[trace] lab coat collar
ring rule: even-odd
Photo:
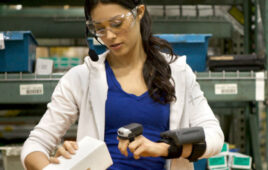
[[[108,88],[105,68],[105,64],[104,63],[106,58],[109,51],[106,51],[106,52],[100,55],[99,56],[99,60],[95,62],[93,61],[88,57],[85,58],[85,62],[88,67],[89,71],[89,81],[90,79],[89,86],[89,95],[90,100],[89,100],[93,113],[94,120],[98,130],[98,137],[100,140],[104,140],[105,120],[105,103],[107,98]]]

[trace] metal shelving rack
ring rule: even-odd
[[[44,104],[49,102],[51,97],[51,95],[58,81],[63,75],[63,73],[57,74],[46,75],[26,74],[21,73],[19,74],[10,74],[4,73],[6,74],[0,74],[0,93],[2,97],[0,99],[0,104]],[[23,87],[25,88],[27,89],[23,89]]]
[[[12,10],[2,6],[0,13],[0,30],[9,30],[11,31],[15,29],[22,30],[30,29],[36,37],[44,39],[48,34],[50,38],[60,38],[79,39],[79,43],[82,44],[84,36],[84,29],[85,25],[83,8],[71,8],[67,10],[62,8],[34,8],[37,6],[48,6],[65,4],[83,6],[83,0],[73,1],[64,0],[60,1],[54,1],[50,0],[33,2],[28,0],[21,1],[15,0],[5,2],[1,1],[0,5],[17,4],[21,4],[25,6],[31,6],[31,9],[24,8],[21,10]],[[231,37],[232,25],[222,18],[216,17],[206,17],[198,18],[194,17],[190,18],[175,18],[165,16],[167,17],[153,17],[153,31],[157,33],[212,33],[214,37]],[[146,0],[147,5],[191,5],[195,4],[204,5],[241,5],[245,8],[250,8],[246,0],[226,0],[228,1],[220,0],[178,0],[179,1],[171,0],[164,1],[156,0]],[[41,44],[50,45],[45,42],[41,41]],[[200,27],[194,27],[197,22]],[[63,32],[63,31],[67,26],[69,29]],[[5,24],[10,23],[12,24]]]
[[[246,153],[250,153],[250,149],[249,143],[253,143],[256,145],[252,145],[255,161],[260,160],[259,148],[254,147],[259,144],[257,134],[252,132],[257,130],[256,119],[251,113],[247,103],[254,101],[261,100],[262,97],[256,97],[259,91],[263,91],[264,93],[264,84],[267,79],[267,72],[260,73],[252,72],[200,72],[196,73],[197,79],[206,97],[211,104],[217,107],[212,107],[215,112],[224,115],[228,115],[232,114],[232,111],[228,111],[226,104],[219,108],[219,103],[228,102],[237,103],[234,107],[240,107],[246,110],[243,119],[248,120],[255,120],[253,121],[248,121],[252,124],[248,130],[251,130],[250,136],[246,134],[245,129],[240,136],[247,142],[242,142],[241,146]],[[0,74],[0,95],[1,93],[0,105],[11,104],[44,104],[50,101],[50,97],[58,81],[65,74],[55,74],[39,76],[32,74],[9,74]],[[43,86],[42,94],[21,95],[21,85],[29,85],[30,87],[38,84]],[[226,84],[235,86],[234,91],[222,91],[218,93],[215,90],[217,85],[226,85]],[[14,131],[18,127],[10,127],[14,130],[7,132],[2,130],[2,136],[9,137],[13,135],[14,137]],[[25,136],[26,132],[30,128],[22,129],[23,133],[20,133]],[[262,83],[263,86],[258,87],[257,83]],[[242,124],[241,127],[245,128],[246,124]],[[259,73],[263,76],[258,76]],[[259,161],[258,166],[261,166]]]
[[[267,71],[260,74],[263,76],[256,76],[260,73],[252,72],[196,72],[197,79],[208,101],[220,102],[231,101],[255,101],[260,100],[256,96],[259,91],[266,91],[256,86],[256,82],[264,82],[267,78]],[[14,74],[7,73],[3,74],[0,74],[0,92],[1,96],[0,101],[0,105],[9,104],[44,104],[49,102],[53,91],[58,82],[65,73],[46,75],[39,75],[26,73]],[[213,90],[218,83],[218,85],[225,84],[231,84],[235,85],[236,92],[219,92],[219,94]],[[30,88],[30,90],[37,90],[35,89],[31,89],[32,86],[39,85],[38,90],[43,92],[33,94],[29,92],[31,94],[22,94],[25,89],[21,89],[22,84],[23,85]]]

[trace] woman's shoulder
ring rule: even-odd
[[[184,55],[182,56],[177,56],[177,59],[173,62],[170,64],[175,67],[180,67],[182,69],[186,69],[187,65],[186,58],[188,58]]]
[[[170,64],[171,69],[180,70],[181,70],[181,71],[186,69],[187,67],[186,59],[186,55],[180,56],[172,56],[169,54],[165,53],[161,53],[169,63],[172,59],[173,60]]]
[[[188,83],[195,79],[196,76],[195,75],[191,68],[187,63],[186,58],[187,60],[187,56],[185,55],[183,56],[178,56],[177,55],[177,59],[170,63],[171,73],[172,71],[173,78],[178,79],[176,78],[181,79],[183,75],[184,78],[185,77]],[[171,55],[167,54],[163,54],[167,60],[168,61],[170,61],[171,57]],[[173,58],[176,57],[176,56],[173,56]]]
[[[85,63],[73,67],[65,73],[62,79],[68,80],[71,81],[80,81],[85,79],[85,77],[87,77],[89,73],[89,71]]]

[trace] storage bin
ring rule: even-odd
[[[178,55],[186,55],[187,57],[187,62],[193,70],[194,71],[201,72],[206,71],[206,60],[207,56],[208,40],[212,35],[210,34],[158,34],[154,36],[167,40],[172,45],[174,52]]]
[[[194,163],[194,169],[197,170],[206,170],[207,168],[207,159],[201,159],[195,162]]]
[[[54,64],[54,69],[59,70],[67,70],[71,68],[80,64],[81,64],[82,60],[80,58],[72,57],[49,57],[51,58],[47,58],[53,60]]]
[[[187,57],[187,62],[191,67],[194,71],[201,72],[206,71],[206,60],[208,44],[208,39],[213,35],[209,34],[156,34],[157,37],[167,40],[172,46],[175,53],[175,54],[180,55],[186,55]],[[90,48],[94,50],[99,54],[103,53],[106,49],[106,47],[102,45],[101,45],[93,38],[88,38],[88,40]]]
[[[3,164],[4,170],[22,170],[24,169],[21,163],[20,158],[21,146],[3,146],[5,147],[0,147],[0,151],[2,152]]]
[[[0,40],[2,42],[1,44],[4,49],[0,49],[0,72],[33,72],[35,58],[36,56],[36,47],[38,44],[34,37],[30,31],[12,31],[8,32],[0,32],[3,36],[4,41],[3,41]],[[3,47],[3,42],[5,43]]]

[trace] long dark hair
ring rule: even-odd
[[[145,7],[145,12],[140,24],[140,28],[141,32],[143,46],[146,54],[147,54],[147,58],[144,64],[143,71],[143,76],[148,89],[149,94],[153,100],[162,104],[166,104],[176,100],[175,91],[174,85],[172,84],[171,79],[174,82],[171,76],[171,70],[169,64],[173,62],[178,58],[175,56],[171,46],[168,42],[162,39],[153,36],[151,26],[152,25],[151,18],[146,8]],[[93,8],[99,3],[113,3],[118,4],[127,9],[132,9],[138,5],[143,4],[142,0],[85,0],[85,10],[86,20],[91,19],[90,14]],[[159,51],[164,51],[170,55],[170,60],[168,61]]]

